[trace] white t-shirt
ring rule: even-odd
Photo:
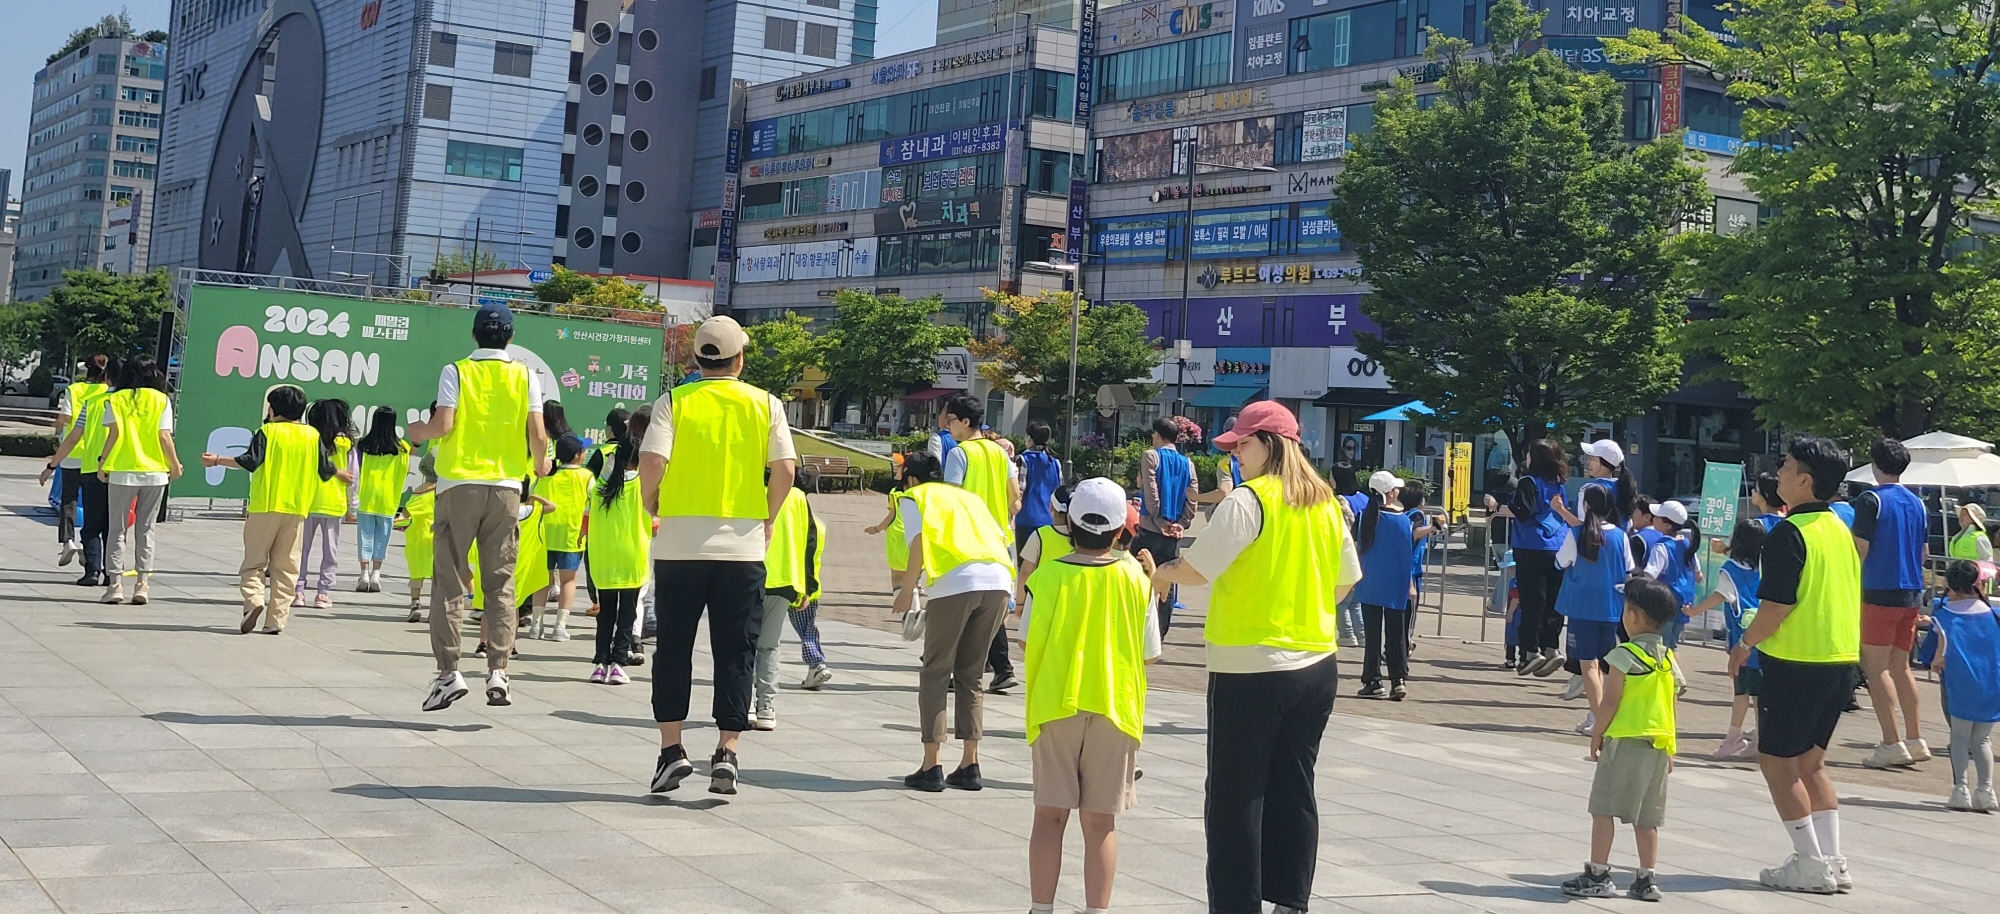
[[[1211,582],[1219,578],[1237,558],[1262,532],[1263,511],[1255,493],[1247,485],[1236,488],[1218,504],[1208,523],[1193,543],[1182,550],[1180,558]],[[1208,644],[1206,648],[1206,667],[1212,673],[1254,673],[1301,669],[1333,656],[1332,652],[1284,650],[1263,645],[1227,646]],[[1338,580],[1357,583],[1363,575],[1352,535],[1343,539]]]
[[[979,591],[1001,591],[1011,594],[1014,588],[1014,568],[1004,563],[975,561],[965,563],[947,571],[934,582],[925,586],[924,592],[928,599]],[[914,499],[902,499],[899,508],[906,542],[915,542],[922,530],[921,512]]]
[[[766,553],[763,518],[724,518],[697,516],[660,516],[650,555],[655,560],[763,561]],[[640,448],[641,452],[671,459],[674,438],[670,391],[654,401],[650,425]],[[771,417],[767,447],[767,461],[796,460],[797,455],[782,404],[775,396],[769,396],[769,410]],[[663,504],[674,494],[663,490],[658,495]]]
[[[1147,604],[1149,624],[1144,625],[1145,639],[1142,659],[1151,660],[1161,656],[1162,648],[1162,640],[1158,625],[1151,624],[1150,613],[1152,605],[1150,599]],[[1033,594],[1029,594],[1027,604],[1023,607],[1018,630],[1020,639],[1025,639],[1032,617]],[[1102,563],[1092,561],[1072,563],[1080,565],[1096,565]],[[1137,561],[1128,557],[1117,561]],[[1065,560],[1058,558],[1058,563]]]
[[[452,361],[442,368],[435,400],[438,407],[457,408],[460,381],[456,363]],[[476,484],[497,486],[519,491],[521,487],[520,479],[449,479],[440,474],[436,488],[441,493],[459,484]],[[529,412],[531,416],[541,415],[543,409],[544,397],[539,375],[530,368],[528,374],[528,390]],[[495,360],[511,362],[514,358],[504,349],[479,348],[472,351],[467,359],[477,361]]]
[[[107,476],[107,484],[136,487],[168,485],[171,479],[170,472],[109,472]],[[162,411],[159,425],[156,431],[163,432],[171,432],[174,428],[174,416],[172,402],[167,402]],[[116,419],[113,411],[107,404],[103,411],[102,425],[108,428],[116,428]]]

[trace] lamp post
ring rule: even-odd
[[[1077,394],[1080,323],[1080,310],[1083,294],[1076,280],[1079,274],[1080,263],[1036,261],[1023,264],[1027,267],[1065,274],[1065,284],[1072,291],[1071,326],[1064,461],[1066,467],[1072,467],[1075,409]]]
[[[1195,138],[1191,137],[1183,141],[1187,144],[1187,178],[1185,192],[1186,203],[1183,227],[1183,281],[1177,319],[1177,337],[1175,341],[1177,376],[1174,415],[1184,415],[1186,405],[1185,392],[1186,344],[1189,338],[1186,328],[1189,304],[1192,267],[1193,204],[1196,194],[1195,176],[1199,168],[1205,167],[1220,171],[1249,172],[1274,172],[1278,169],[1271,166],[1240,166],[1196,160]]]

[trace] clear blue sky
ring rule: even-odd
[[[126,9],[138,31],[168,27],[170,0],[123,0],[117,4],[92,2],[70,3],[47,0],[0,0],[0,7],[7,7],[6,27],[0,30],[0,167],[14,170],[13,195],[20,196],[34,74],[73,31],[93,23],[105,15]],[[936,0],[888,0],[880,5],[877,53],[881,57],[929,46],[935,42]]]

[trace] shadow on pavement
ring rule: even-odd
[[[234,625],[211,626],[199,626],[180,624],[156,623],[131,623],[100,621],[81,621],[72,624],[81,627],[111,631],[134,631],[202,633],[224,635],[235,637],[241,634],[240,629]]]
[[[550,716],[569,721],[588,724],[644,728],[650,730],[657,729],[657,723],[649,719],[607,716],[585,711],[564,709],[550,712]],[[712,722],[690,720],[683,722],[683,730],[707,729],[712,728]]]
[[[220,724],[295,727],[339,727],[364,729],[405,730],[425,732],[475,732],[492,729],[490,724],[443,725],[370,718],[360,718],[349,715],[309,717],[274,715],[206,715],[170,711],[142,715],[157,722],[203,725]]]
[[[693,809],[712,809],[728,803],[719,798],[704,798],[683,802],[652,794],[639,795],[491,786],[471,786],[463,787],[432,785],[397,786],[360,784],[332,789],[334,793],[362,797],[473,802],[544,804],[601,803],[671,806]]]
[[[1503,898],[1551,904],[1566,904],[1571,900],[1562,895],[1553,883],[1547,886],[1535,885],[1473,885],[1455,882],[1431,880],[1419,882],[1421,886],[1437,894],[1447,896],[1490,898]],[[1554,877],[1556,883],[1563,877]]]

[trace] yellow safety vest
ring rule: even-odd
[[[789,493],[771,525],[771,534],[764,563],[766,571],[766,591],[790,588],[797,594],[803,594],[806,588],[807,546],[807,530],[812,518],[803,493],[794,487]]]
[[[396,453],[386,455],[373,455],[364,453],[361,459],[361,475],[359,479],[359,512],[381,516],[393,516],[409,472],[409,444],[398,440]]]
[[[890,569],[899,575],[907,569],[908,559],[908,544],[900,507],[900,501],[908,496],[901,490],[890,492],[889,499],[891,511],[891,519],[885,530],[885,558]]]
[[[101,467],[105,442],[108,437],[108,428],[103,424],[104,411],[107,407],[108,393],[101,390],[80,401],[79,411],[76,421],[81,424],[82,431],[76,449],[71,453],[78,454],[81,472],[93,474]]]
[[[1035,532],[1040,544],[1038,565],[1054,562],[1074,552],[1074,546],[1069,536],[1065,535],[1052,525],[1045,525],[1038,528]]]
[[[1861,563],[1849,528],[1832,511],[1814,511],[1789,515],[1784,522],[1796,528],[1804,540],[1806,559],[1798,584],[1797,602],[1775,633],[1755,647],[1759,652],[1782,660],[1804,663],[1858,663],[1860,648]]]
[[[321,441],[318,431],[302,423],[290,421],[266,422],[261,429],[265,442],[264,460],[252,474],[248,512],[303,516],[309,514],[318,496],[322,481],[320,477]]]
[[[412,495],[404,507],[410,519],[405,534],[405,556],[409,577],[413,580],[426,580],[432,576],[434,566],[433,539],[436,494],[434,490]]]
[[[1025,636],[1026,737],[1033,744],[1043,724],[1085,712],[1103,715],[1136,740],[1142,739],[1147,682],[1144,655],[1152,604],[1149,580],[1136,561],[1117,560],[1105,565],[1082,565],[1061,561],[1040,562],[1026,583],[1035,607]]]
[[[525,603],[526,598],[547,589],[551,580],[546,537],[549,523],[554,515],[545,511],[537,504],[529,502],[533,509],[529,516],[520,522],[515,569],[515,598],[517,605]]]
[[[1673,652],[1669,650],[1664,660],[1656,663],[1644,648],[1632,641],[1619,646],[1639,661],[1648,671],[1642,675],[1626,675],[1620,703],[1605,732],[1606,738],[1646,738],[1657,748],[1672,756],[1678,747],[1675,702],[1676,685],[1672,671],[1677,661]]]
[[[602,481],[608,477],[615,467],[615,458],[618,446],[616,441],[611,441],[597,446],[596,451],[602,457],[600,470],[597,475],[598,480]]]
[[[1263,512],[1261,532],[1214,582],[1203,638],[1220,647],[1262,645],[1279,649],[1333,653],[1336,649],[1336,591],[1346,530],[1334,498],[1306,509],[1294,508],[1284,500],[1282,480],[1273,474],[1244,482],[1258,500]]]
[[[69,414],[74,418],[82,413],[86,402],[109,392],[109,384],[84,381],[73,383],[65,389],[65,406]]]
[[[545,534],[548,550],[555,552],[575,552],[583,550],[583,515],[588,506],[590,491],[596,487],[595,479],[586,467],[565,464],[535,483],[534,493],[546,498],[556,506],[555,510],[547,519]]]
[[[984,503],[965,490],[942,483],[924,483],[905,491],[905,495],[917,504],[922,526],[919,536],[923,546],[925,582],[929,585],[951,570],[970,562],[992,562],[1011,569],[1012,563],[1006,530],[988,512]]]
[[[613,589],[637,589],[646,581],[651,536],[650,523],[641,505],[640,489],[636,473],[628,473],[625,485],[618,498],[607,506],[596,486],[590,493],[590,530],[587,547],[591,578],[597,587]]]
[[[345,517],[348,506],[348,485],[336,477],[322,481],[311,513],[316,516],[329,517]],[[343,435],[336,437],[332,459],[336,471],[346,470],[354,443],[349,437]]]
[[[1949,557],[1957,559],[1978,560],[1979,554],[1978,544],[1988,539],[1987,533],[1983,530],[1965,530],[1951,540],[1948,547]]]
[[[769,393],[732,377],[700,380],[669,390],[673,443],[659,498],[659,516],[764,519],[769,515],[764,475],[769,459],[771,413]]]
[[[453,429],[437,443],[436,471],[441,479],[452,481],[484,481],[519,480],[529,475],[532,464],[527,446],[528,396],[530,369],[518,361],[464,359],[456,362],[459,390]]]
[[[118,430],[117,440],[103,462],[102,469],[109,472],[138,472],[165,473],[170,469],[159,435],[160,422],[170,402],[164,392],[148,388],[116,391],[109,396],[109,406]]]
[[[1012,501],[1009,484],[1009,460],[999,444],[989,438],[974,438],[959,445],[957,449],[965,454],[967,467],[962,485],[964,489],[978,497],[1004,529],[1011,527],[1011,514]]]
[[[815,547],[812,552],[811,563],[812,567],[811,584],[812,591],[806,596],[809,602],[818,600],[822,596],[825,579],[823,572],[824,558],[827,550],[828,538],[828,529],[823,519],[816,514],[812,516],[816,539]]]

